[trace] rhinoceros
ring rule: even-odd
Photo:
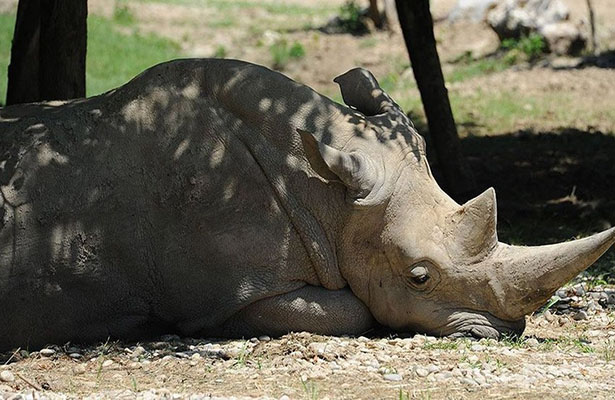
[[[511,246],[498,242],[496,230],[496,200],[493,188],[460,206],[437,185],[427,161],[425,143],[408,118],[366,69],[354,69],[336,78],[346,107],[267,68],[235,60],[186,59],[155,65],[120,88],[90,99],[10,106],[0,110],[1,169],[0,292],[0,349],[39,347],[49,343],[92,342],[108,338],[137,339],[171,332],[200,337],[250,337],[262,334],[275,335],[302,330],[323,334],[359,334],[381,325],[400,331],[496,338],[524,330],[524,316],[540,307],[562,285],[591,264],[615,242],[615,228],[568,243],[534,247]]]

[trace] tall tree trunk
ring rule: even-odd
[[[430,133],[444,180],[444,187],[453,197],[460,199],[474,192],[476,186],[473,175],[461,152],[460,143],[445,84],[437,51],[429,0],[396,0],[397,10],[403,34],[408,51],[413,71],[422,100]]]
[[[49,100],[62,100],[85,96],[85,66],[87,42],[87,0],[20,0],[11,54],[7,95],[7,104]]]
[[[39,72],[40,1],[38,0],[20,0],[18,6],[15,28],[12,44],[10,64],[8,68],[8,79],[6,105],[31,102],[40,100],[38,80]]]

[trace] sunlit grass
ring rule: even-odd
[[[214,7],[219,10],[244,8],[260,8],[272,14],[276,14],[292,16],[306,16],[325,15],[336,11],[338,7],[334,5],[329,5],[323,2],[317,6],[304,6],[296,4],[288,4],[277,2],[273,0],[259,1],[233,0],[135,0],[140,2],[163,3],[167,4],[188,5]]]
[[[182,56],[179,46],[172,41],[153,35],[144,35],[137,33],[136,29],[126,28],[126,18],[122,19],[123,31],[117,30],[118,24],[112,20],[93,15],[89,15],[88,20],[88,47],[86,73],[86,91],[88,96],[99,94],[123,84],[144,70],[158,63]],[[7,70],[10,58],[10,49],[15,20],[15,16],[8,14],[0,14],[0,103],[4,104],[6,98]]]
[[[15,19],[14,15],[6,14],[0,14],[0,105],[4,104],[6,99],[7,80],[8,68],[10,56],[10,50],[14,27]]]
[[[86,82],[88,96],[98,94],[123,84],[144,70],[160,62],[180,57],[181,53],[178,45],[170,40],[153,35],[143,35],[133,31],[127,33],[118,31],[111,21],[97,16],[89,16],[88,21],[88,46]]]

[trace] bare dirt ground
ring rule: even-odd
[[[275,339],[265,337],[231,341],[169,337],[142,343],[108,343],[90,347],[66,345],[32,353],[20,350],[0,358],[0,400],[18,392],[25,398],[206,398],[210,397],[315,398],[445,398],[612,399],[615,392],[615,311],[610,295],[599,288],[590,293],[567,293],[561,307],[540,315],[529,316],[525,337],[498,342],[439,339],[421,336],[400,337],[390,333],[370,332],[361,338],[325,337],[300,332]],[[576,234],[608,227],[615,221],[613,152],[615,148],[615,69],[595,63],[580,68],[581,59],[550,59],[534,65],[524,64],[486,74],[469,74],[447,83],[466,150],[481,187],[495,185],[500,196],[499,213],[503,240],[521,243],[564,240]],[[225,56],[274,66],[270,47],[280,41],[302,43],[306,56],[286,62],[283,72],[339,100],[338,91],[331,78],[355,66],[370,68],[396,100],[421,122],[420,102],[400,32],[374,32],[368,35],[326,34],[318,30],[334,15],[344,0],[228,1],[131,1],[89,0],[91,14],[111,17],[117,7],[127,7],[136,19],[139,31],[164,36],[178,42],[186,56],[207,57],[223,52]],[[452,24],[443,21],[455,0],[434,0],[433,6],[439,50],[447,78],[463,69],[454,61],[467,52],[478,58],[498,50],[497,38],[486,25],[464,22]],[[598,37],[602,52],[615,48],[615,8],[610,0],[593,0],[598,18]],[[586,20],[585,1],[567,0],[574,20]],[[16,0],[0,0],[0,12],[15,9]],[[607,268],[613,269],[615,258],[611,250]]]

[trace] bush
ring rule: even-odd
[[[508,51],[506,58],[510,58],[516,60],[518,52],[522,54],[530,61],[534,61],[545,53],[547,49],[547,47],[543,37],[538,34],[534,33],[527,36],[523,36],[519,39],[506,39],[502,41],[501,48]]]
[[[302,44],[298,42],[293,42],[291,46],[285,39],[281,39],[274,43],[270,48],[270,52],[272,56],[273,62],[273,68],[279,70],[284,69],[289,62],[293,59],[299,59],[305,57],[305,50]]]
[[[340,7],[338,16],[340,25],[344,31],[351,33],[358,34],[366,32],[367,28],[364,23],[362,17],[362,13],[361,9],[355,0],[348,0]]]

